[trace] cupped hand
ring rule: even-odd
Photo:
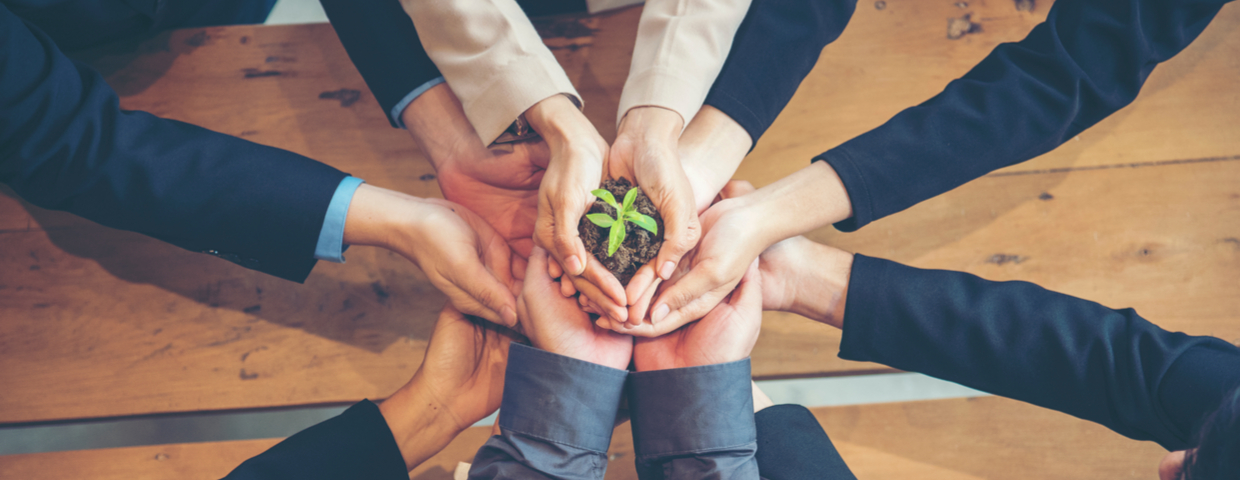
[[[487,222],[460,205],[442,199],[424,199],[364,184],[355,192],[345,225],[345,244],[380,246],[399,253],[420,267],[432,284],[447,296],[452,304],[462,312],[511,327],[516,324],[516,299],[511,290],[516,281],[512,273],[513,252],[508,245]]]
[[[449,415],[455,425],[464,430],[497,410],[501,402],[508,349],[512,338],[510,333],[468,319],[453,307],[447,306],[441,313],[433,333],[422,364],[411,381],[427,392],[440,408],[441,414]]]
[[[579,236],[578,225],[595,198],[590,192],[598,188],[601,183],[608,146],[586,117],[565,96],[557,95],[544,100],[527,110],[526,117],[530,124],[547,142],[551,158],[538,193],[538,215],[535,225],[535,244],[547,250],[555,262],[555,269],[571,277],[572,284],[581,286],[579,290],[600,305],[605,315],[622,322],[627,316],[624,287],[585,247]]]
[[[735,290],[727,295],[724,302],[715,307],[700,320],[683,326],[668,334],[652,338],[637,338],[633,352],[635,365],[638,371],[660,370],[726,363],[740,360],[749,356],[758,338],[762,320],[763,280],[759,271],[758,260],[754,260],[749,266]]]
[[[643,267],[626,288],[626,305],[634,305],[650,287],[656,276],[663,280],[669,279],[684,255],[696,245],[701,234],[694,189],[681,162],[678,142],[684,122],[676,112],[658,107],[638,107],[629,111],[622,121],[607,160],[608,177],[613,178],[629,178],[648,196],[658,210],[664,223],[663,243],[656,257]],[[629,315],[627,321],[631,327],[638,325],[643,319]]]
[[[558,286],[548,273],[548,253],[544,250],[535,246],[530,258],[518,306],[523,331],[535,347],[554,353],[618,369],[627,368],[633,351],[633,338],[595,325],[574,299],[562,296],[558,290]]]
[[[660,286],[660,291],[646,293],[654,297],[648,321],[632,330],[621,330],[634,335],[649,336],[669,332],[703,316],[721,302],[735,288],[751,264],[773,241],[764,233],[762,211],[751,207],[740,194],[736,183],[730,183],[720,194],[725,198],[709,208],[701,218],[704,234],[703,239],[691,256],[688,272]]]
[[[459,101],[445,82],[421,94],[401,115],[407,129],[428,156],[436,171],[437,180],[445,198],[468,208],[486,221],[523,257],[528,257],[533,244],[532,240],[538,207],[538,189],[550,160],[550,151],[547,144],[540,138],[513,143],[485,145],[469,122]]]

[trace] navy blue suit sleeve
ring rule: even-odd
[[[754,145],[775,120],[815,65],[824,47],[840,36],[855,10],[856,0],[754,0],[736,34],[729,54],[704,103],[719,109],[741,125],[749,133]]]
[[[768,407],[756,413],[757,453],[756,458],[761,478],[768,480],[796,480],[814,478],[833,480],[857,480],[836,449],[827,434],[810,411],[803,406],[788,404]]]
[[[921,373],[1065,413],[1103,425],[1129,438],[1155,441],[1171,451],[1191,447],[1197,422],[1220,404],[1224,394],[1240,382],[1240,349],[1220,339],[1168,332],[1138,316],[1132,309],[1113,310],[1099,304],[1053,292],[1026,282],[991,282],[966,273],[911,268],[889,261],[856,255],[851,274],[839,357],[850,360],[869,361]]]
[[[68,211],[107,226],[142,233],[194,251],[210,252],[249,267],[291,280],[303,281],[315,264],[314,249],[327,207],[345,173],[299,155],[142,112],[120,110],[118,97],[97,72],[64,56],[51,39],[0,4],[0,179],[26,200],[43,208]]]
[[[226,476],[224,480],[326,480],[330,479],[405,480],[409,478],[402,455],[386,422],[376,405],[364,399],[340,415],[306,429],[288,438],[259,455],[247,460]]]
[[[1037,157],[1051,150],[1133,101],[1153,68],[1186,48],[1205,28],[1227,0],[1062,0],[1055,2],[1045,22],[1035,27],[1023,41],[1000,45],[966,75],[950,83],[941,93],[916,107],[906,109],[881,126],[814,158],[829,162],[842,179],[852,202],[854,217],[835,225],[839,230],[852,231],[998,169]]]

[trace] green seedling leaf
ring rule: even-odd
[[[657,224],[653,218],[635,211],[626,212],[624,219],[656,235],[658,234],[657,228]]]
[[[588,214],[586,218],[596,225],[600,227],[605,228],[611,227],[615,220],[610,216],[604,213],[597,213],[593,214]]]
[[[631,188],[626,194],[623,201],[622,211],[625,212],[635,211],[634,205],[638,189],[639,188]]]
[[[614,197],[608,190],[602,189],[597,189],[590,192],[595,196],[605,201],[609,205],[616,209],[618,213],[621,209],[619,205],[616,201]]]
[[[612,223],[608,243],[608,257],[613,256],[625,239],[626,233],[623,220]]]

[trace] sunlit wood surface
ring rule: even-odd
[[[865,480],[1084,479],[1157,479],[1157,463],[1166,452],[1153,443],[1132,441],[1090,422],[1008,399],[987,397],[811,409],[857,477]],[[246,459],[273,445],[277,440],[244,441],[170,445],[22,455],[0,457],[0,478],[32,480],[74,478],[133,480],[177,478],[187,480],[219,478]],[[412,480],[449,480],[458,462],[470,462],[491,431],[487,426],[468,429],[443,451],[411,472]],[[609,453],[607,480],[636,480],[630,425],[626,423],[616,428]]]
[[[389,395],[417,369],[442,298],[411,263],[384,250],[351,248],[346,265],[321,262],[302,286],[137,235],[101,227],[74,216],[33,207],[0,190],[0,423],[347,402]],[[1240,340],[1240,87],[1240,7],[1228,6],[1190,48],[1154,72],[1137,102],[1052,153],[984,178],[849,235],[826,228],[810,236],[851,250],[925,267],[965,270],[993,279],[1023,279],[1114,307],[1131,307],[1165,328]],[[122,95],[123,105],[308,155],[384,187],[424,196],[440,196],[430,165],[405,133],[391,128],[328,25],[224,27],[175,31],[138,44],[115,46],[84,55]],[[1010,1],[970,2],[962,9],[952,0],[887,0],[883,9],[863,0],[843,37],[825,49],[818,66],[736,175],[761,186],[805,166],[811,157],[879,124],[900,110],[928,98],[1002,42],[1017,40],[1045,16],[1051,2],[1038,2],[1035,12],[1017,12]],[[629,62],[639,9],[540,22],[548,41],[585,98],[587,113],[607,138],[614,136],[614,111]],[[882,367],[837,359],[839,331],[790,315],[768,314],[754,358],[754,374],[764,377],[814,376],[883,371]],[[945,38],[947,19],[970,13],[983,30],[954,41]]]

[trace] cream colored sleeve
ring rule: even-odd
[[[630,109],[641,106],[658,106],[678,112],[687,124],[701,107],[730,50],[733,38],[752,0],[647,0],[641,16],[629,75],[620,98],[617,119],[618,123]]]
[[[484,144],[490,144],[526,110],[540,101],[560,93],[569,95],[581,106],[580,98],[564,71],[515,0],[401,0],[402,5],[414,23],[423,46],[461,102],[467,118],[477,131]]]

